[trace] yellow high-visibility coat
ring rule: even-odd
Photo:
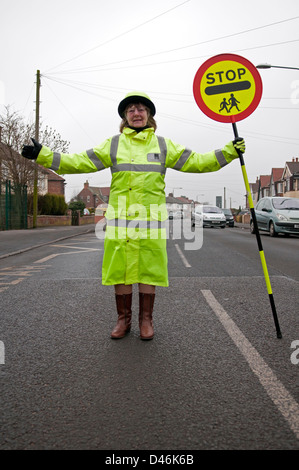
[[[109,138],[98,146],[81,153],[69,154],[53,152],[43,145],[36,162],[61,174],[88,173],[110,168],[112,176],[108,209],[106,213],[107,225],[105,236],[104,255],[102,269],[102,284],[108,285],[141,283],[162,286],[168,286],[168,278],[165,222],[168,217],[165,193],[165,175],[167,167],[178,171],[196,173],[217,171],[239,156],[231,141],[223,149],[200,154],[190,150],[165,138],[156,135],[153,128],[148,128],[139,132],[129,128],[124,128],[123,133]]]

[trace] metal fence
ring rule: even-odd
[[[13,185],[11,181],[7,180],[4,182],[0,182],[0,230],[27,229],[27,185]]]

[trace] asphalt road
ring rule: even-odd
[[[0,294],[1,298],[0,367],[1,412],[0,417],[0,449],[65,450],[170,450],[178,452],[201,450],[299,450],[299,351],[298,280],[298,238],[273,238],[261,235],[277,312],[283,337],[277,338],[267,291],[255,238],[246,229],[226,228],[222,229],[204,229],[202,248],[184,251],[184,240],[171,238],[168,242],[170,287],[157,289],[154,316],[155,336],[152,342],[144,342],[139,339],[137,291],[134,287],[132,332],[119,342],[109,338],[116,319],[113,288],[101,286],[101,261],[103,254],[103,232],[80,235],[0,260]]]

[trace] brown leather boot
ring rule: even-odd
[[[131,322],[132,312],[131,308],[132,302],[132,294],[124,294],[120,295],[115,293],[117,309],[118,317],[117,323],[111,334],[111,339],[118,339],[122,338],[130,331],[131,327]]]
[[[153,322],[152,317],[155,295],[153,294],[139,293],[139,318],[140,338],[143,340],[150,340],[154,337]]]

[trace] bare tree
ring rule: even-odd
[[[31,137],[35,136],[35,123],[26,123],[23,117],[17,111],[12,111],[10,106],[6,106],[3,114],[0,114],[1,137],[0,152],[0,179],[11,179],[14,185],[27,185],[29,192],[33,188],[34,170],[34,166],[33,162],[20,156],[24,144],[32,144]],[[60,134],[55,130],[46,126],[44,129],[41,122],[39,134],[42,144],[48,146],[54,151],[68,152],[69,142],[63,140]]]

